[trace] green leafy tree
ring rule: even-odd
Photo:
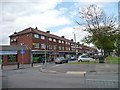
[[[115,26],[116,26],[116,18],[115,16],[107,17],[103,9],[100,8],[95,5],[90,5],[90,6],[86,8],[82,8],[79,12],[79,16],[81,20],[82,19],[84,22],[84,27],[85,27],[84,31],[88,32],[90,34],[84,38],[83,41],[87,43],[93,43],[97,48],[101,50],[101,54],[105,56],[106,56],[107,53],[113,51],[114,48],[115,50],[114,42],[115,44],[115,39],[114,35],[116,34],[117,30]],[[76,21],[77,24],[79,25],[83,25],[80,21]]]

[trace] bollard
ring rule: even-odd
[[[33,66],[33,61],[31,64],[32,68]]]
[[[1,65],[1,70],[3,70],[3,62]]]
[[[19,61],[17,64],[17,68],[19,69]]]

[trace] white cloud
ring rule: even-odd
[[[50,1],[46,0],[42,1],[44,0],[2,0],[1,2],[0,0],[1,7],[0,5],[1,12],[0,17],[0,22],[3,22],[0,25],[1,29],[0,33],[2,33],[2,35],[0,37],[1,41],[0,44],[9,44],[9,37],[8,37],[11,33],[12,35],[14,31],[19,31],[24,29],[28,27],[36,27],[36,26],[41,29],[42,28],[47,28],[54,27],[66,24],[70,24],[70,20],[64,15],[63,14],[65,11],[65,7],[63,10],[63,8],[59,10],[58,9],[56,10],[55,8],[57,4],[61,3],[61,0],[54,0]],[[2,42],[3,41],[5,42]]]
[[[48,11],[47,11],[43,13],[35,15],[26,16],[20,17],[16,19],[16,23],[20,23],[24,25],[29,24],[30,26],[35,25],[47,28],[50,27],[48,28],[58,26],[66,24],[70,24],[70,20],[66,17],[62,15],[61,16],[61,12],[57,10],[50,10]]]
[[[77,28],[78,29],[71,27],[67,27],[62,29],[61,29],[53,33],[54,34],[60,36],[65,36],[65,38],[70,40],[73,39],[74,41],[74,33],[76,37],[76,41],[79,42],[85,37],[88,33],[82,30],[83,28],[84,27],[79,27],[79,29]]]
[[[75,2],[82,2],[86,3],[86,2],[90,3],[101,2],[118,2],[120,0],[75,0]]]

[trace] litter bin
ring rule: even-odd
[[[104,63],[104,56],[99,56],[99,63]]]

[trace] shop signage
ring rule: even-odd
[[[17,51],[0,51],[0,55],[16,55],[17,53]]]

